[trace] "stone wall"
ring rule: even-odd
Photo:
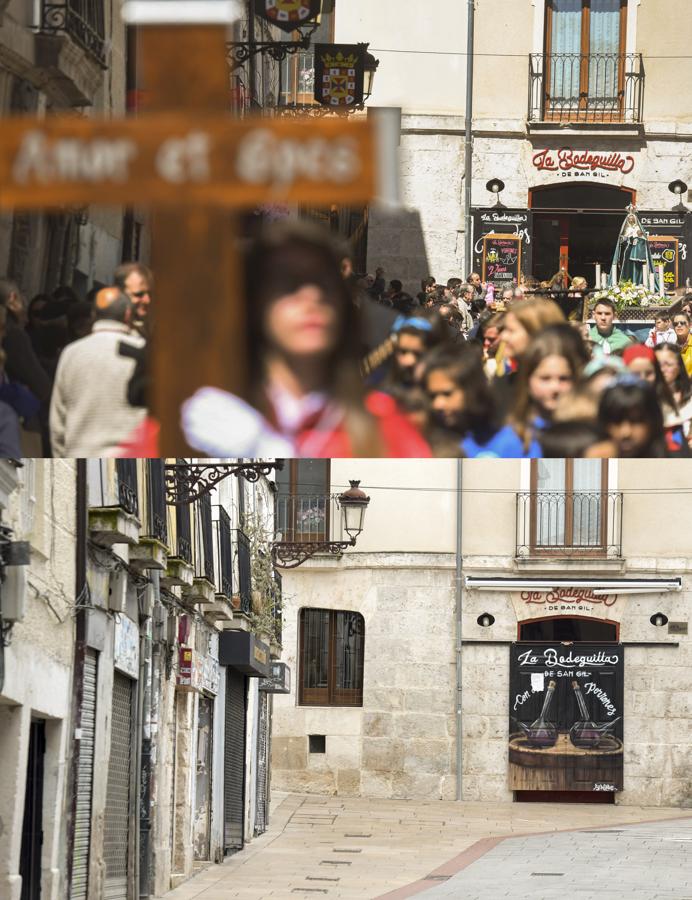
[[[385,798],[450,799],[454,797],[454,595],[450,556],[446,554],[377,554],[378,568],[367,569],[367,554],[359,554],[359,562],[351,562],[346,555],[339,563],[320,561],[284,575],[284,657],[294,672],[292,695],[275,695],[272,764],[273,790],[290,790]],[[299,674],[297,663],[299,610],[305,607],[358,611],[365,619],[364,697],[362,708],[297,706],[296,693]],[[308,753],[309,734],[326,735],[326,754]]]

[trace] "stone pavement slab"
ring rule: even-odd
[[[269,830],[221,865],[213,865],[166,895],[167,900],[265,900],[294,900],[302,898],[352,898],[405,897],[424,892],[425,897],[459,896],[471,900],[473,893],[435,895],[434,890],[452,890],[458,878],[463,878],[496,852],[494,865],[510,869],[520,855],[532,854],[533,872],[566,872],[566,863],[590,871],[591,863],[581,857],[581,851],[597,856],[602,846],[641,874],[627,880],[631,900],[654,900],[654,894],[645,895],[637,839],[651,855],[660,854],[666,868],[676,873],[680,847],[692,857],[689,831],[682,830],[683,810],[584,804],[578,805],[375,800],[287,794],[274,796]],[[524,873],[532,885],[531,900],[571,899],[590,900],[585,892],[567,894],[566,875],[535,875]],[[513,876],[494,878],[494,893],[478,895],[484,899],[510,896],[518,900]],[[669,876],[665,873],[655,884],[661,900],[692,900],[692,888],[678,897],[669,893]],[[641,829],[639,838],[621,842],[615,833],[634,823]],[[661,841],[657,826],[641,822],[669,822],[671,840]],[[558,834],[569,829],[584,829],[576,844],[574,834]]]

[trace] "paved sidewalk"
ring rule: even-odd
[[[494,803],[462,803],[371,800],[290,794],[274,797],[270,830],[220,865],[214,865],[166,895],[167,900],[265,900],[295,900],[299,898],[357,898],[371,900],[395,891],[398,898],[425,892],[424,898],[437,896],[428,888],[453,890],[457,879],[468,877],[481,859],[456,876],[459,868],[492,848],[499,838],[577,829],[614,829],[630,823],[678,819],[670,828],[683,827],[684,810],[584,804],[578,805]],[[572,895],[566,891],[565,877],[560,877],[560,900],[586,900],[578,885]],[[540,884],[532,884],[532,900],[545,900],[548,876],[542,876]],[[539,852],[532,871],[553,871],[556,855],[551,853],[549,866]],[[588,882],[592,863],[587,857],[581,860],[581,874]],[[541,846],[550,847],[548,837],[532,838]],[[441,883],[440,872],[455,878]],[[458,896],[467,898],[467,889],[464,885]],[[507,894],[493,893],[482,897],[501,897]],[[689,891],[674,900],[686,900]],[[497,844],[497,852],[502,852],[503,843]],[[586,835],[598,843],[598,836]],[[606,855],[613,862],[610,848]],[[645,900],[641,893],[634,900]]]
[[[607,900],[692,900],[692,819],[643,825],[613,829],[556,834],[504,840],[457,875],[420,894],[421,900],[440,900],[452,898],[467,900],[492,900],[509,897],[518,900]]]

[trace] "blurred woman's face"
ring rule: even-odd
[[[432,370],[426,380],[426,387],[430,400],[431,408],[439,420],[447,427],[454,427],[464,409],[465,403],[464,391],[449,376],[444,370]]]
[[[631,361],[628,366],[629,371],[650,383],[655,384],[656,378],[656,373],[654,364],[651,360],[644,358],[638,358]]]
[[[505,318],[501,336],[511,356],[518,359],[526,350],[530,341],[530,336],[519,320],[513,313],[509,312]]]
[[[669,384],[673,384],[680,373],[680,367],[679,360],[675,353],[668,349],[662,349],[656,354],[658,358],[659,364],[665,381]]]
[[[336,302],[328,297],[324,290],[317,285],[305,284],[293,293],[276,298],[268,306],[265,318],[265,332],[271,346],[284,355],[300,359],[325,357],[335,348],[339,327],[339,316]]]
[[[616,444],[619,457],[636,457],[645,449],[650,439],[650,429],[648,423],[637,421],[631,421],[626,419],[621,422],[609,424],[606,429],[609,438]]]
[[[528,385],[531,398],[541,409],[550,413],[554,412],[561,397],[573,387],[573,375],[567,360],[562,356],[554,354],[543,359],[535,369],[529,378]]]

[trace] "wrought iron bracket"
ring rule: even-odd
[[[276,107],[275,113],[282,117],[289,118],[297,117],[299,118],[307,116],[316,118],[328,116],[336,116],[347,117],[355,113],[362,113],[366,108],[366,97],[363,103],[349,107],[341,107],[337,108],[318,104],[299,104]]]
[[[273,461],[228,463],[183,463],[165,464],[164,468],[167,505],[186,505],[211,492],[215,486],[229,476],[242,477],[251,482],[256,482],[263,476],[267,476],[274,470],[282,470],[284,460],[278,459]]]
[[[325,541],[305,542],[275,541],[271,547],[271,556],[275,567],[285,569],[295,568],[301,565],[313,556],[319,553],[337,555],[344,553],[347,549],[356,545],[356,540],[352,539],[348,541]]]
[[[274,42],[276,41],[234,42],[227,43],[227,59],[232,72],[241,67],[251,58],[260,54],[270,56],[275,62],[281,62],[287,59],[289,55],[294,55],[302,50],[310,49],[310,37],[309,35],[298,41]]]

